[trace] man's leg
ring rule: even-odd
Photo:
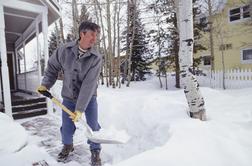
[[[96,96],[92,96],[91,100],[90,101],[86,110],[85,109],[86,120],[88,124],[91,128],[94,131],[98,131],[100,128],[100,126],[98,122],[98,108],[97,103]],[[91,156],[91,166],[101,166],[101,162],[100,155],[101,145],[93,142],[89,140],[88,141],[89,146],[90,144]]]
[[[75,125],[69,117],[69,116],[66,112],[62,111],[62,125],[60,129],[62,138],[62,142],[64,145],[61,152],[59,153],[58,157],[58,161],[65,161],[69,155],[69,153],[73,151],[74,150],[73,145],[73,136],[76,129]],[[71,101],[63,100],[63,105],[67,107],[67,108],[73,112],[75,109],[75,103],[69,102]]]
[[[92,96],[92,97],[88,105],[86,110],[85,111],[85,115],[87,123],[93,131],[97,131],[101,128],[98,122],[98,107],[97,103],[96,96]],[[90,146],[90,150],[99,149],[101,149],[101,145],[93,142],[89,140],[88,139],[88,143]]]
[[[76,129],[74,122],[70,119],[68,114],[66,112],[62,111],[62,123],[61,130],[62,142],[63,144],[67,144],[68,145],[73,143],[73,136]],[[63,100],[63,105],[67,107],[70,111],[74,112],[75,108],[75,103],[73,103],[67,100]]]

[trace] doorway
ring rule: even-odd
[[[8,52],[7,55],[7,61],[9,72],[9,78],[10,86],[10,90],[13,90],[11,91],[15,90],[15,81],[14,68],[15,70],[14,65],[14,57],[13,59],[14,53],[12,52]]]

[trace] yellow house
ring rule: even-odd
[[[212,18],[213,26],[213,37],[214,59],[214,66],[213,70],[218,70],[241,69],[252,69],[252,29],[251,5],[249,2],[251,0],[227,0],[223,5],[218,7],[220,8],[214,13]],[[210,51],[209,32],[205,32],[203,35],[204,37],[199,41],[207,47],[207,51],[202,51],[193,56],[197,57],[202,56],[202,63],[199,67],[202,69],[208,70],[211,69]]]

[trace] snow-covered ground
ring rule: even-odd
[[[103,128],[115,128],[119,130],[125,130],[132,137],[126,144],[120,145],[103,145],[102,158],[108,162],[104,166],[151,166],[155,165],[162,166],[252,166],[252,160],[252,88],[229,90],[218,90],[202,87],[201,91],[205,99],[208,120],[204,122],[194,119],[189,118],[187,114],[188,107],[186,101],[183,90],[176,90],[169,85],[169,90],[163,90],[159,88],[158,78],[151,78],[144,82],[132,82],[130,88],[124,87],[117,89],[108,88],[100,86],[98,90],[99,114],[100,112],[99,120]],[[73,166],[88,165],[88,147],[85,143],[85,139],[80,125],[78,128],[75,135],[75,143],[79,145],[79,149],[86,149],[82,152],[85,163],[81,163],[81,159],[64,164],[56,162],[54,154],[58,153],[60,145],[59,127],[61,122],[60,117],[60,108],[56,112],[44,116],[20,120],[13,121],[4,114],[0,113],[0,165],[17,166],[28,166],[37,161],[45,161],[51,165],[64,165]],[[58,81],[53,90],[54,95],[60,98],[60,89],[61,83]],[[51,149],[56,147],[55,153],[51,153]]]

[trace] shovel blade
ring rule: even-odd
[[[116,140],[110,139],[100,138],[92,137],[92,136],[88,138],[90,141],[101,144],[122,144],[127,143],[121,140]]]
[[[96,143],[107,144],[122,144],[126,143],[129,139],[130,137],[128,135],[125,131],[118,131],[114,129],[110,130],[109,130],[102,129],[98,131],[95,131],[91,134],[87,136],[89,140]]]

